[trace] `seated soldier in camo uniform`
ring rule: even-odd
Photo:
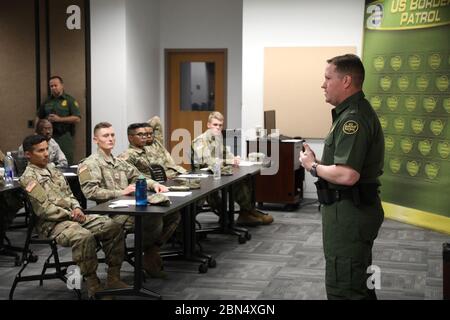
[[[80,205],[74,196],[62,173],[55,168],[54,164],[48,162],[48,143],[45,137],[38,135],[33,135],[26,138],[23,142],[23,147],[25,155],[29,162],[27,167],[20,179],[20,184],[27,192],[35,213],[38,218],[37,229],[41,236],[53,238],[59,245],[72,248],[72,257],[79,267],[81,274],[86,278],[88,297],[93,298],[96,292],[102,289],[101,283],[96,272],[98,264],[96,249],[97,245],[96,239],[101,241],[108,268],[106,288],[111,289],[128,287],[120,279],[120,269],[124,257],[123,228],[107,216],[84,214]]]
[[[209,129],[192,141],[192,148],[194,156],[194,166],[201,168],[207,167],[211,168],[218,157],[224,164],[235,165],[239,165],[240,159],[224,148],[223,144],[222,133],[224,118],[222,114],[218,112],[212,112],[209,116],[207,125]],[[251,186],[247,180],[233,187],[233,194],[235,201],[240,205],[240,213],[236,223],[245,226],[253,226],[270,224],[274,221],[271,215],[262,213],[254,209],[251,200]],[[213,208],[217,210],[220,208],[220,199],[217,192],[208,198],[208,201]]]
[[[160,142],[153,138],[153,128],[147,123],[134,123],[129,126],[127,131],[129,143],[129,148],[118,157],[125,160],[134,166],[148,178],[151,178],[150,165],[155,164],[161,165],[165,171],[167,178],[171,179],[180,174],[186,173],[188,171],[180,166],[176,165],[170,154]]]
[[[125,195],[131,195],[135,190],[135,183],[141,174],[134,166],[123,160],[113,156],[112,151],[115,145],[115,133],[111,124],[106,122],[101,122],[94,127],[94,141],[98,146],[98,151],[80,162],[78,170],[78,174],[81,188],[86,198],[101,203]],[[143,247],[144,251],[143,266],[144,269],[150,277],[166,277],[166,274],[162,272],[162,260],[160,256],[160,248],[170,237],[176,229],[180,220],[180,214],[176,212],[165,216],[157,215],[145,216],[143,220]],[[115,215],[111,218],[123,226],[127,230],[134,231],[134,217],[126,215]],[[151,179],[147,179],[147,183],[148,189],[158,193],[168,191],[168,188]]]

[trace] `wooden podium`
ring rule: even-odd
[[[261,152],[265,154],[272,159],[271,168],[275,169],[278,165],[278,171],[272,175],[263,175],[264,172],[256,177],[256,181],[255,200],[261,207],[264,202],[271,203],[279,203],[286,204],[288,209],[293,209],[299,206],[299,204],[303,197],[304,168],[300,165],[299,156],[302,149],[302,142],[299,140],[275,140],[259,139],[257,140],[247,140],[247,157],[250,152]],[[279,151],[276,157],[276,151],[272,152],[272,148],[278,146]]]

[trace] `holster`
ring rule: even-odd
[[[334,197],[332,196],[331,191],[329,188],[328,183],[326,180],[319,178],[315,183],[317,191],[318,199],[319,203],[327,205],[333,204],[335,201]]]
[[[319,204],[330,205],[338,201],[345,199],[351,200],[355,206],[359,206],[361,204],[371,205],[378,201],[378,193],[379,193],[377,184],[357,184],[347,189],[340,190],[334,189],[330,189],[327,181],[320,178],[315,182],[318,198]]]

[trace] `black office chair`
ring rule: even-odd
[[[164,169],[161,165],[157,164],[151,164],[150,166],[150,170],[152,179],[160,183],[163,183],[167,181],[167,177]]]
[[[13,299],[14,292],[19,282],[34,281],[38,280],[41,287],[43,284],[43,280],[54,279],[59,279],[66,284],[67,282],[66,272],[68,267],[76,263],[72,261],[61,261],[60,262],[56,240],[52,238],[42,238],[35,232],[35,228],[38,218],[34,213],[32,206],[25,191],[22,192],[25,208],[29,213],[30,218],[28,226],[25,244],[23,249],[22,260],[23,264],[16,276],[10,290],[9,299]],[[38,260],[37,256],[33,255],[29,246],[34,244],[41,245],[50,245],[51,252],[44,264],[41,274],[35,275],[22,275],[23,271],[25,270],[29,263],[33,263]],[[78,289],[73,289],[79,299],[81,299],[81,291]],[[56,272],[50,273],[45,273],[50,268],[54,268]]]

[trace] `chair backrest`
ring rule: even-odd
[[[161,165],[157,164],[153,164],[151,165],[150,166],[150,170],[152,179],[156,181],[161,183],[167,181],[167,177],[164,169]]]
[[[28,163],[27,159],[24,157],[23,152],[16,151],[12,151],[11,154],[11,155],[13,158],[14,159],[15,171],[16,176],[21,176],[25,170]]]

